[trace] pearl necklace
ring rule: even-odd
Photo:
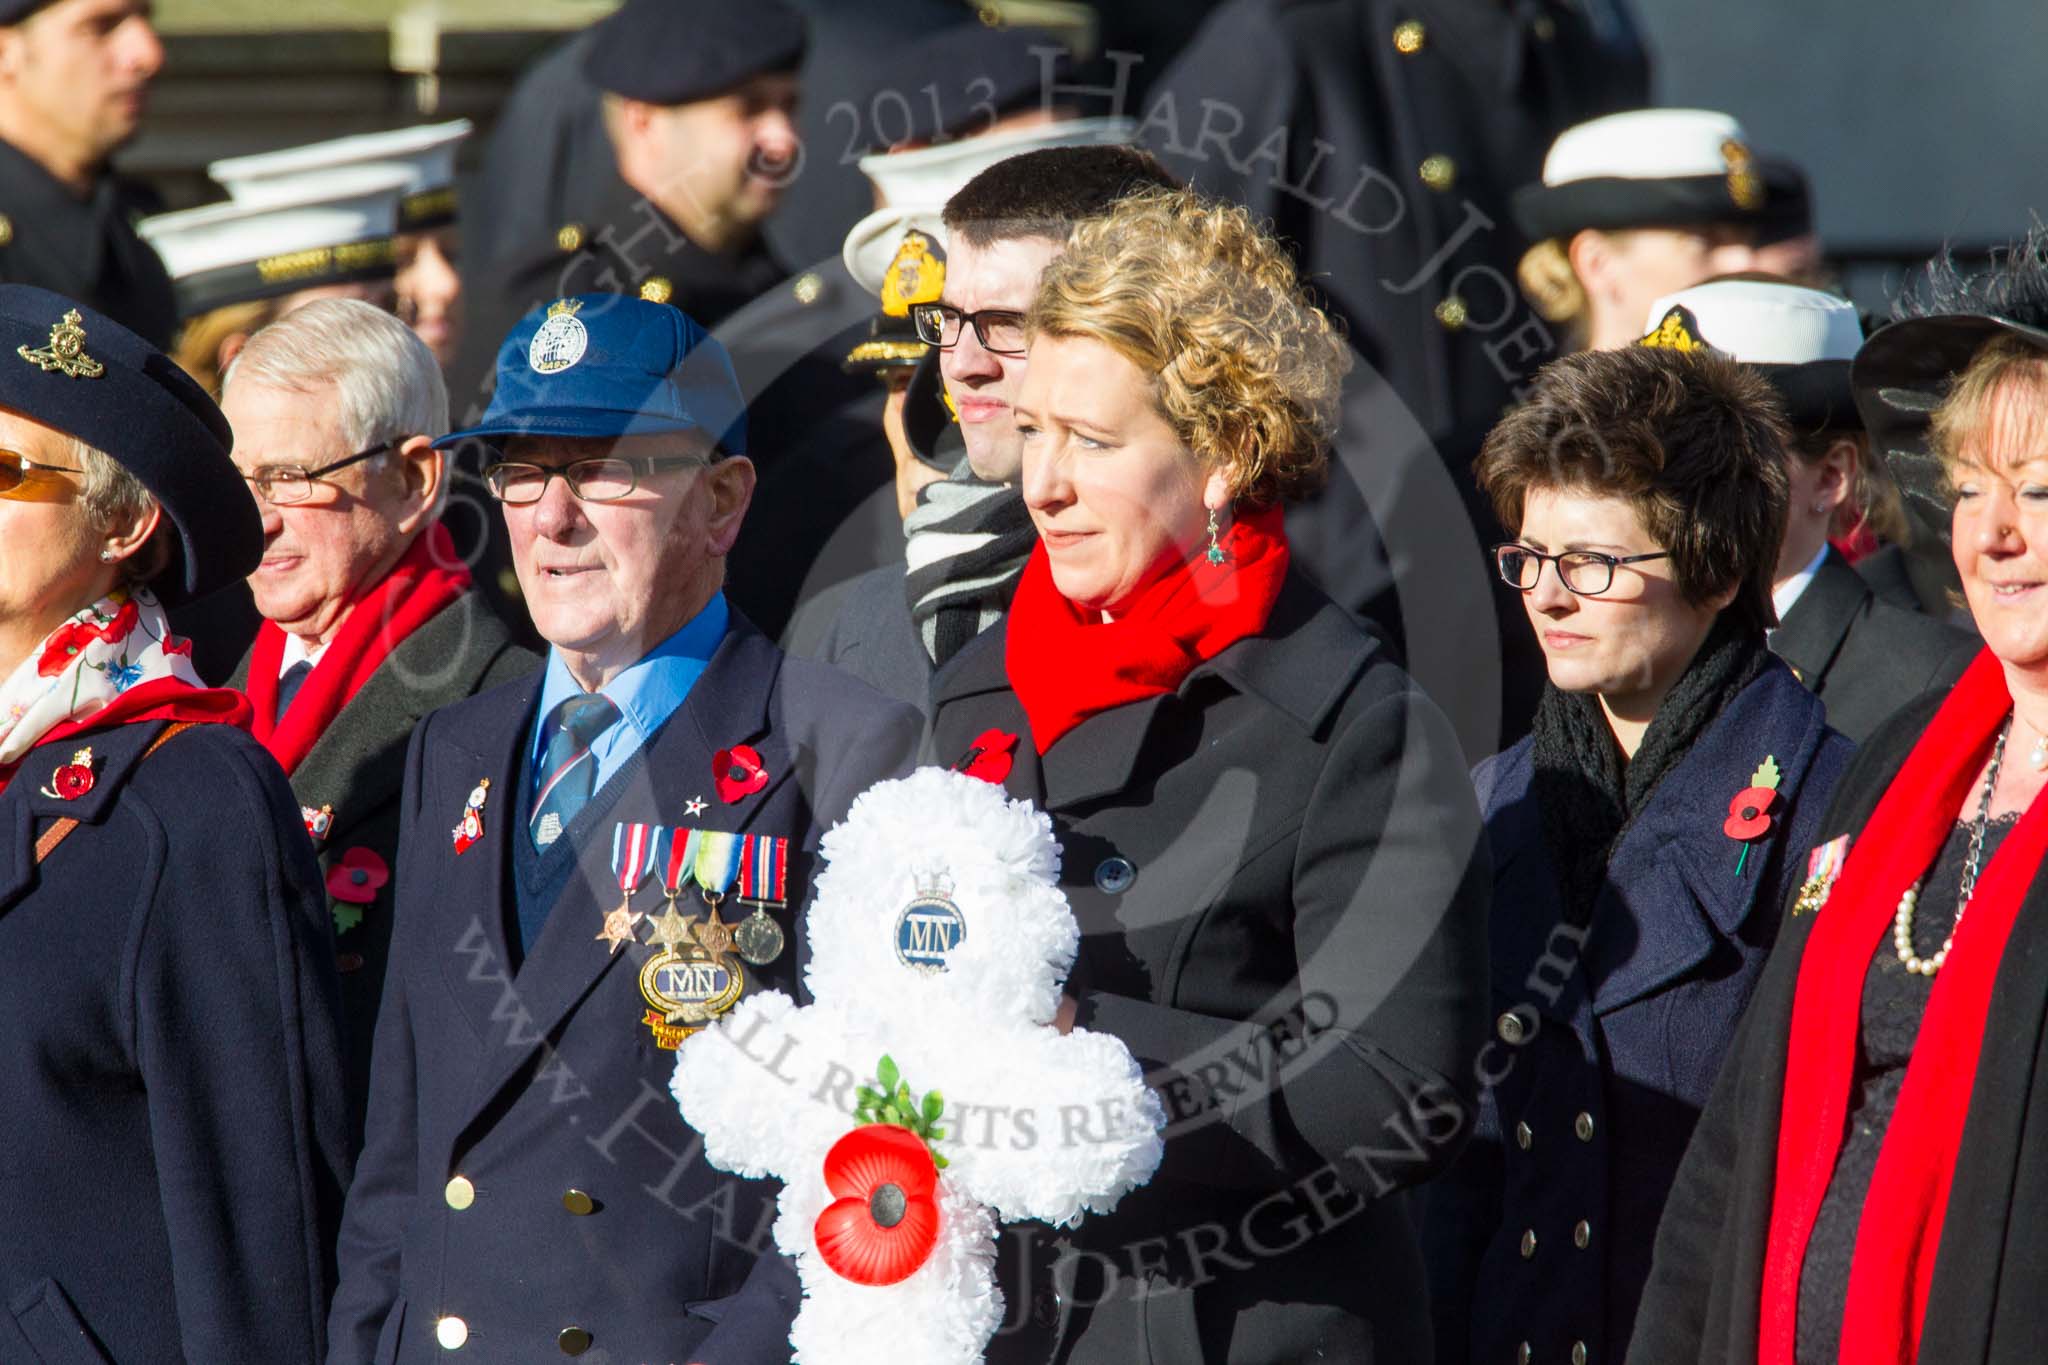
[[[1955,924],[1939,949],[1929,958],[1920,958],[1914,950],[1912,932],[1921,881],[1917,881],[1902,894],[1894,919],[1893,938],[1896,955],[1909,973],[1932,977],[1945,964],[1970,901],[1980,869],[1991,804],[2012,722],[2009,716],[1998,736],[1986,774],[1983,792],[1972,827],[1969,848],[1961,880]]]

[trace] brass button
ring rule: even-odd
[[[1582,1111],[1574,1119],[1574,1133],[1583,1142],[1590,1142],[1594,1136],[1595,1128],[1594,1120],[1590,1113]]]
[[[469,1209],[475,1201],[475,1187],[469,1179],[458,1175],[447,1182],[443,1192],[447,1206],[456,1211],[463,1211]]]
[[[1540,42],[1548,43],[1554,40],[1556,33],[1555,21],[1548,15],[1539,15],[1532,21],[1531,28],[1534,37]]]
[[[1462,299],[1454,295],[1446,298],[1438,304],[1434,310],[1434,317],[1446,331],[1456,331],[1462,329],[1468,320],[1468,308]]]
[[[6,214],[0,214],[0,246],[5,246],[12,242],[14,234],[13,224]]]
[[[1526,1037],[1526,1027],[1520,1014],[1511,1010],[1501,1014],[1497,1019],[1496,1030],[1501,1040],[1511,1045],[1519,1045]]]
[[[1589,1246],[1590,1238],[1590,1223],[1581,1219],[1573,1228],[1573,1243],[1576,1248],[1583,1250]]]
[[[1449,156],[1434,155],[1425,159],[1419,168],[1419,177],[1425,186],[1436,191],[1447,191],[1455,185],[1457,170],[1455,163]]]
[[[673,286],[670,280],[663,276],[657,275],[651,277],[640,286],[639,295],[643,301],[655,303],[669,303],[673,296]]]
[[[564,252],[573,252],[581,248],[585,240],[584,229],[578,224],[566,224],[559,228],[556,237],[557,247]]]
[[[581,1216],[591,1214],[595,1207],[595,1201],[583,1190],[571,1188],[562,1195],[562,1206],[571,1214]]]
[[[577,1326],[564,1327],[558,1335],[558,1345],[563,1354],[570,1356],[578,1356],[588,1350],[592,1343],[592,1337],[588,1331]]]
[[[1530,1345],[1526,1342],[1522,1342],[1517,1346],[1516,1357],[1517,1365],[1530,1365],[1532,1357],[1532,1351]]]
[[[1523,1233],[1520,1243],[1520,1254],[1523,1259],[1532,1259],[1535,1253],[1537,1245],[1537,1238],[1532,1228]]]
[[[452,1351],[462,1348],[468,1340],[469,1330],[464,1320],[455,1316],[447,1316],[439,1319],[435,1326],[436,1340],[442,1348]]]
[[[823,278],[815,272],[805,272],[792,283],[792,293],[799,304],[806,306],[812,305],[821,297],[823,290]]]
[[[1575,1341],[1571,1349],[1570,1358],[1573,1365],[1587,1365],[1589,1355],[1587,1347],[1583,1341]]]
[[[1425,25],[1417,20],[1410,20],[1397,25],[1393,30],[1392,39],[1395,49],[1403,55],[1413,55],[1422,50],[1426,43],[1427,33]]]
[[[1526,1122],[1518,1122],[1515,1129],[1515,1137],[1518,1147],[1524,1151],[1530,1150],[1533,1142],[1533,1131]]]

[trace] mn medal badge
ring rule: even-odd
[[[740,836],[678,828],[671,832],[661,872],[668,907],[652,924],[653,940],[660,948],[642,964],[638,980],[642,997],[650,1007],[642,1017],[660,1047],[673,1051],[689,1034],[733,1008],[745,990],[744,972],[730,953],[734,931],[718,919],[717,907],[736,877],[741,859]],[[710,912],[705,922],[680,913],[681,896],[694,879]]]
[[[453,850],[458,855],[462,854],[484,837],[482,814],[488,795],[490,779],[480,779],[468,795],[459,823],[452,831]]]

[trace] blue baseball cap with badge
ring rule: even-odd
[[[728,352],[702,326],[671,305],[611,294],[584,294],[559,299],[528,314],[514,327],[498,350],[495,393],[477,424],[442,437],[433,444],[442,449],[466,440],[513,437],[605,438],[699,430],[712,438],[720,456],[746,452],[746,407]]]

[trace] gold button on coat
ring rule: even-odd
[[[592,1337],[588,1331],[577,1326],[564,1327],[558,1335],[558,1346],[564,1355],[577,1356],[588,1350],[592,1343]]]
[[[1588,1349],[1582,1340],[1573,1343],[1570,1355],[1572,1365],[1587,1365],[1589,1354]]]
[[[1587,1112],[1581,1111],[1574,1120],[1574,1133],[1583,1142],[1590,1142],[1594,1136],[1595,1128],[1593,1117]]]
[[[1393,29],[1392,38],[1393,44],[1398,52],[1404,55],[1413,55],[1422,50],[1426,43],[1427,31],[1423,23],[1416,20],[1409,20],[1398,25]]]
[[[1537,1245],[1537,1238],[1532,1228],[1523,1233],[1520,1243],[1520,1253],[1523,1259],[1532,1259],[1535,1253]]]
[[[1435,191],[1447,191],[1455,184],[1457,170],[1455,162],[1449,156],[1434,155],[1424,159],[1419,168],[1418,175],[1424,185]]]
[[[444,1195],[447,1206],[456,1211],[466,1210],[472,1206],[475,1200],[475,1189],[473,1183],[467,1178],[459,1175],[450,1179],[445,1186]]]
[[[579,1189],[571,1188],[562,1195],[562,1204],[569,1213],[580,1216],[587,1215],[593,1212],[596,1203],[591,1196]]]
[[[1583,1250],[1589,1246],[1590,1238],[1590,1223],[1581,1219],[1575,1226],[1573,1232],[1573,1241],[1576,1248]]]
[[[1517,1365],[1531,1365],[1532,1355],[1532,1349],[1526,1341],[1518,1345],[1516,1353]]]
[[[469,1330],[463,1319],[455,1316],[447,1316],[438,1320],[435,1327],[436,1340],[442,1348],[452,1351],[462,1348],[468,1340]]]
[[[1533,1142],[1533,1131],[1526,1122],[1518,1122],[1515,1129],[1515,1136],[1518,1147],[1525,1151],[1530,1150]]]
[[[1511,1009],[1497,1018],[1496,1031],[1501,1040],[1511,1045],[1520,1044],[1526,1035],[1526,1027],[1520,1015]]]
[[[1453,295],[1441,301],[1434,310],[1434,317],[1445,330],[1454,331],[1462,329],[1468,320],[1469,312],[1467,306],[1461,298]],[[1518,1019],[1517,1024],[1518,1031],[1521,1027]],[[1513,1042],[1518,1040],[1508,1039]]]

